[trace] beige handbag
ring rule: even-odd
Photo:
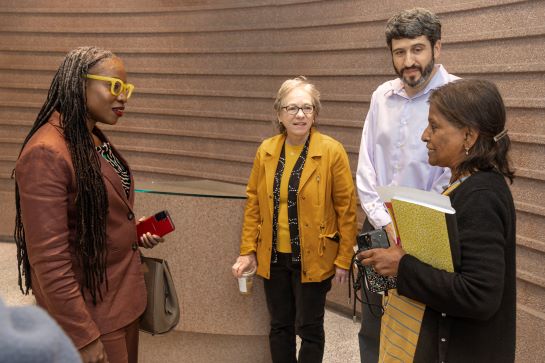
[[[144,277],[147,290],[147,306],[145,311],[141,317],[139,325],[139,329],[152,335],[165,333],[173,329],[179,322],[180,311],[177,296],[171,274],[167,262],[163,259],[141,256],[144,269]]]

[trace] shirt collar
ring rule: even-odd
[[[427,85],[425,89],[411,97],[407,95],[404,88],[404,84],[400,78],[397,78],[389,82],[391,87],[385,92],[385,96],[393,95],[397,95],[407,99],[419,97],[428,93],[434,89],[448,82],[448,74],[445,68],[440,64],[436,64],[437,70],[435,74],[431,80]]]

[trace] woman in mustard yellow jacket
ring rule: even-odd
[[[319,92],[304,76],[284,81],[278,92],[274,106],[277,113],[280,134],[266,140],[258,148],[247,187],[247,198],[241,242],[240,255],[233,267],[233,274],[238,278],[244,272],[257,267],[257,274],[265,278],[264,284],[267,303],[271,318],[270,347],[273,362],[322,362],[325,341],[323,325],[326,293],[330,290],[333,276],[338,283],[346,282],[356,236],[356,206],[355,191],[347,155],[342,145],[331,137],[319,133],[313,126],[321,108]],[[302,340],[298,361],[296,357],[296,333]]]

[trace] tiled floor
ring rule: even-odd
[[[359,329],[359,325],[353,323],[351,319],[328,310],[325,316],[326,344],[323,363],[359,363],[359,355],[357,333]],[[21,294],[17,284],[17,275],[16,246],[11,243],[0,243],[0,296],[7,305],[20,305],[33,303],[33,296],[25,296]]]

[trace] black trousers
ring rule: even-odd
[[[367,296],[372,309],[373,313],[371,313],[369,305],[362,303],[362,318],[361,327],[358,335],[361,363],[377,363],[378,361],[380,339],[381,321],[380,316],[381,310],[375,306],[382,304],[382,295],[368,291],[364,283],[362,289],[367,290],[362,292],[362,300],[365,301]],[[366,218],[362,228],[362,232],[367,232],[373,230],[374,228]]]
[[[270,279],[264,279],[264,285],[267,304],[271,319],[271,327],[269,337],[271,355],[274,363],[322,363],[325,341],[324,324],[325,302],[327,293],[331,288],[331,277],[321,282],[302,283],[300,264],[291,264],[291,254],[278,253],[278,263],[271,264]],[[298,360],[296,355],[296,335],[300,335],[301,343]]]

